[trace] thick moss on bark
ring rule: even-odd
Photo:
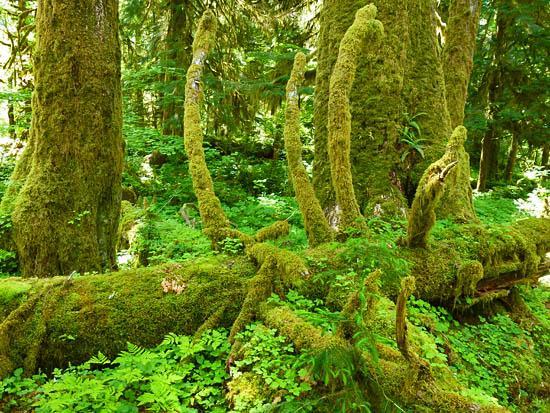
[[[413,356],[409,345],[408,330],[406,315],[406,308],[407,302],[415,288],[415,277],[405,277],[401,283],[401,291],[397,299],[396,306],[396,339],[397,345],[401,353],[406,360],[410,361]]]
[[[225,238],[220,232],[230,229],[230,223],[223,210],[220,202],[214,191],[213,182],[206,163],[203,145],[203,136],[201,124],[200,108],[202,101],[201,79],[204,68],[205,60],[215,40],[217,21],[212,12],[206,11],[199,23],[193,44],[193,58],[187,73],[187,80],[185,92],[184,133],[185,149],[189,158],[189,170],[192,178],[194,192],[198,200],[200,213],[205,233],[215,242]]]
[[[31,139],[14,175],[13,181],[17,187],[28,170],[27,177],[14,203],[13,220],[13,234],[24,275],[41,277],[73,272],[98,271],[115,267],[115,251],[120,203],[120,186],[122,166],[120,59],[118,32],[118,2],[113,0],[82,3],[74,1],[43,0],[38,3],[36,22],[37,41],[34,65],[36,86],[33,99],[33,118]]]
[[[416,296],[431,302],[442,303],[452,307],[456,305],[462,308],[475,304],[471,301],[485,296],[487,302],[499,297],[492,294],[496,291],[507,295],[515,284],[532,281],[532,277],[537,278],[538,268],[550,246],[550,219],[526,219],[510,226],[497,225],[488,227],[476,224],[468,224],[435,231],[432,235],[433,239],[429,244],[427,249],[401,249],[398,254],[412,263],[411,273],[416,279]]]
[[[306,56],[302,53],[298,53],[295,58],[294,66],[286,89],[287,103],[285,116],[284,139],[290,176],[303,219],[310,246],[315,246],[322,243],[332,241],[333,233],[326,219],[302,161],[302,146],[300,138],[300,115],[298,90],[303,80],[306,63]]]
[[[470,158],[464,147],[467,137],[467,130],[462,126],[458,126],[454,131],[447,144],[445,154],[438,162],[442,168],[447,165],[453,162],[457,162],[456,166],[449,173],[445,181],[445,187],[439,205],[436,209],[436,214],[440,220],[447,218],[461,223],[476,222],[477,218],[474,208],[472,189],[470,181]]]
[[[425,172],[418,186],[414,200],[411,209],[408,221],[407,240],[407,246],[414,248],[419,247],[424,248],[427,246],[429,234],[436,222],[436,218],[435,209],[442,197],[445,181],[452,169],[456,168],[457,162],[447,163],[443,158],[432,164]]]
[[[99,351],[112,357],[124,349],[127,341],[146,347],[157,345],[167,333],[174,332],[193,335],[220,308],[226,309],[215,324],[229,327],[237,315],[245,296],[247,279],[253,274],[254,268],[245,261],[233,262],[231,270],[220,260],[211,260],[184,265],[173,265],[102,275],[79,277],[71,280],[66,277],[56,277],[45,281],[31,280],[16,283],[12,280],[0,280],[0,290],[18,291],[7,298],[3,293],[0,305],[3,309],[11,302],[19,301],[19,305],[0,322],[0,377],[10,373],[15,367],[24,367],[29,374],[39,368],[49,371],[54,368],[65,366],[69,363],[81,363]],[[171,286],[183,286],[183,291],[178,294]]]
[[[463,124],[464,118],[464,112],[467,96],[468,86],[473,66],[473,59],[476,43],[476,38],[481,8],[480,0],[455,0],[450,3],[449,18],[445,35],[445,43],[443,57],[447,105],[453,128]]]
[[[412,192],[426,166],[442,155],[444,148],[444,137],[451,135],[450,123],[445,100],[445,89],[435,27],[435,8],[431,1],[392,0],[388,1],[373,1],[378,10],[377,18],[384,24],[385,36],[376,59],[361,59],[350,97],[352,119],[351,160],[355,192],[361,209],[380,214],[404,216],[407,205],[403,194]],[[316,81],[315,124],[316,131],[315,142],[314,185],[323,209],[332,208],[335,204],[335,196],[331,185],[328,158],[327,104],[330,74],[334,65],[337,47],[345,32],[352,22],[352,13],[369,2],[357,0],[326,0],[321,15],[321,30],[319,40],[319,62]],[[418,120],[422,128],[422,138],[427,139],[424,149],[427,159],[420,161],[418,156],[407,171],[400,162],[400,152],[406,149],[400,144],[400,134],[403,118],[407,113],[411,116],[424,113]],[[364,54],[368,50],[364,47],[356,52]]]
[[[353,85],[361,46],[367,41],[377,43],[383,33],[383,25],[375,19],[376,15],[376,7],[371,4],[362,8],[357,11],[355,21],[346,32],[340,44],[339,55],[334,67],[330,82],[328,116],[328,150],[331,172],[332,183],[336,197],[336,209],[340,215],[338,222],[338,227],[343,230],[351,227],[361,229],[361,214],[354,191],[350,157],[351,135],[351,117],[349,96]]]

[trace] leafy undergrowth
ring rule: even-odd
[[[160,345],[153,349],[143,349],[128,343],[128,349],[112,361],[99,354],[85,364],[54,371],[52,377],[41,374],[26,379],[21,368],[0,383],[0,409],[6,412],[91,412],[244,412],[293,411],[318,412],[323,401],[318,389],[335,377],[341,376],[348,387],[354,386],[345,371],[319,371],[319,360],[306,353],[298,353],[283,336],[259,323],[249,325],[236,339],[241,344],[233,354],[227,340],[228,332],[223,329],[207,331],[199,341],[186,336],[168,335]],[[545,391],[550,364],[550,317],[546,306],[550,301],[550,289],[525,287],[519,291],[526,305],[521,316],[500,312],[489,318],[481,318],[475,323],[460,323],[448,311],[412,297],[409,302],[409,322],[423,333],[425,345],[416,351],[435,370],[449,367],[463,388],[462,394],[483,404],[498,403],[514,412],[546,412],[550,406]],[[334,331],[340,320],[338,312],[332,312],[320,299],[309,299],[291,290],[284,300],[274,294],[269,301],[272,305],[286,305],[310,323],[327,331]],[[346,402],[347,393],[342,393],[340,404],[331,411],[354,412],[371,411],[369,403]],[[399,411],[413,411],[395,403],[391,403]],[[388,344],[388,337],[375,337],[374,339]]]
[[[260,325],[252,325],[237,338],[246,343],[239,353],[239,359],[227,370],[226,364],[230,351],[227,331],[222,329],[207,331],[200,340],[193,341],[191,337],[172,334],[167,336],[159,346],[148,351],[128,343],[128,349],[112,361],[100,353],[84,364],[54,371],[52,377],[40,374],[24,379],[22,369],[16,370],[13,375],[0,383],[1,411],[71,412],[136,412],[140,411],[163,412],[263,412],[275,402],[291,400],[310,390],[311,386],[304,380],[307,371],[301,368],[304,356],[296,355],[291,344],[286,343],[285,338]]]
[[[519,293],[529,309],[521,314],[509,314],[503,311],[487,318],[479,316],[475,323],[459,323],[448,311],[412,297],[409,306],[409,320],[423,331],[433,336],[437,345],[437,353],[432,357],[444,358],[461,384],[468,389],[464,394],[480,401],[496,400],[500,404],[515,412],[549,412],[548,386],[550,361],[550,317],[547,307],[550,303],[550,289],[543,287],[522,287]]]

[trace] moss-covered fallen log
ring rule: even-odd
[[[415,295],[429,301],[466,307],[482,302],[489,302],[494,298],[498,298],[498,293],[506,295],[515,284],[533,281],[539,274],[538,268],[544,261],[545,254],[550,250],[550,219],[523,219],[510,226],[501,225],[485,226],[476,224],[455,226],[435,232],[429,249],[402,249],[398,254],[412,263],[411,274],[415,276],[417,286]]]
[[[324,298],[328,292],[318,288],[315,268],[307,268],[305,260],[290,252],[265,244],[257,244],[248,248],[249,257],[214,258],[182,265],[171,265],[100,275],[79,276],[74,278],[58,277],[48,280],[26,279],[6,279],[0,281],[0,376],[5,375],[17,367],[24,367],[29,373],[40,368],[47,370],[83,361],[100,351],[111,356],[124,349],[127,341],[143,346],[154,346],[169,332],[192,334],[205,326],[232,326],[242,310],[243,303],[253,287],[257,270],[268,257],[276,257],[275,271],[270,272],[275,292],[283,295],[290,287]],[[396,248],[393,253],[398,258],[407,260],[410,264],[410,274],[416,278],[415,296],[429,301],[443,303],[451,307],[486,301],[506,295],[516,283],[526,281],[536,273],[542,258],[550,248],[550,219],[528,219],[511,226],[496,226],[464,225],[435,230],[427,249]],[[382,291],[391,297],[397,297],[401,278],[394,279],[382,271]],[[318,254],[325,257],[330,246],[325,245],[307,252],[311,258]],[[347,244],[333,244],[332,255],[341,255]],[[342,270],[336,259],[328,264],[336,275]],[[367,249],[372,241],[366,241],[365,256],[376,253]],[[258,317],[261,313],[254,311],[248,315]],[[344,292],[343,308],[346,301],[348,292]],[[260,303],[254,303],[253,308],[260,308]],[[330,288],[338,283],[328,282]]]
[[[72,363],[81,363],[99,351],[112,357],[125,348],[128,341],[144,347],[155,346],[168,333],[194,334],[220,307],[226,308],[219,320],[219,325],[230,326],[237,316],[246,293],[247,278],[251,277],[255,271],[254,266],[244,259],[227,261],[213,259],[184,266],[176,264],[102,275],[92,275],[73,278],[57,277],[47,280],[30,279],[26,280],[12,279],[0,280],[0,315],[4,315],[0,322],[0,377],[10,373],[15,367],[24,367],[27,372],[33,372],[40,368],[46,371]]]

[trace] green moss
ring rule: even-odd
[[[429,234],[436,222],[435,209],[442,197],[445,180],[449,175],[450,170],[456,166],[456,162],[447,163],[442,159],[435,162],[426,170],[419,183],[411,209],[408,221],[407,242],[408,246],[414,248],[418,247],[423,248],[427,246]]]
[[[397,299],[396,308],[396,341],[399,349],[404,358],[409,361],[413,358],[409,345],[408,338],[408,331],[406,316],[406,307],[407,301],[415,289],[415,278],[410,276],[403,278],[401,285],[401,291]]]
[[[217,22],[215,17],[211,11],[206,11],[199,22],[193,45],[193,59],[187,73],[187,81],[185,91],[184,131],[185,149],[189,159],[189,170],[192,178],[194,192],[198,200],[200,214],[205,232],[215,243],[227,237],[220,238],[225,230],[230,229],[230,224],[218,198],[215,193],[212,179],[206,163],[203,145],[203,135],[201,125],[200,107],[202,99],[201,80],[204,68],[205,60],[215,40]]]
[[[139,225],[139,220],[145,216],[146,212],[142,209],[134,206],[128,201],[121,201],[121,214],[119,223],[118,234],[117,250],[127,249],[130,248],[132,242],[132,238],[136,236],[135,231],[137,225]]]
[[[550,247],[550,241],[547,235],[550,231],[550,219],[524,219],[513,225],[499,225],[485,226],[477,224],[442,226],[435,228],[432,241],[427,249],[401,249],[398,254],[412,263],[411,273],[415,276],[417,288],[415,295],[425,300],[446,303],[452,306],[456,299],[472,297],[476,294],[473,292],[474,282],[476,291],[482,290],[489,291],[496,289],[510,290],[515,284],[529,281],[529,277],[536,274],[539,264]],[[480,279],[480,269],[477,261],[484,268]]]
[[[23,275],[40,277],[115,268],[116,262],[115,250],[117,239],[123,153],[120,72],[120,49],[118,33],[118,3],[113,0],[102,2],[102,13],[98,14],[95,2],[77,3],[52,2],[49,7],[38,7],[36,19],[37,44],[33,54],[35,87],[32,103],[33,118],[30,142],[12,178],[13,190],[4,205],[8,211],[13,208],[13,237],[17,248]],[[51,12],[52,8],[63,10],[60,14]]]
[[[265,399],[267,395],[265,383],[263,381],[261,377],[251,372],[246,372],[231,380],[227,385],[229,390],[226,395],[226,398],[233,407],[238,411],[244,411],[243,409],[257,404],[259,400]]]
[[[279,333],[292,341],[297,350],[312,350],[317,352],[329,349],[340,349],[345,352],[350,352],[350,346],[348,342],[340,337],[330,334],[324,334],[322,330],[305,321],[298,316],[290,309],[286,307],[274,307],[263,303],[260,307],[260,313],[263,320],[268,327],[275,328]]]
[[[462,263],[458,269],[455,291],[455,300],[462,297],[470,297],[474,295],[477,290],[477,284],[484,276],[484,270],[483,266],[479,261],[473,260],[467,260]]]
[[[282,237],[289,235],[290,231],[290,224],[286,221],[278,221],[267,227],[260,229],[256,234],[254,239],[258,242],[264,242],[270,240],[275,240]]]
[[[274,256],[270,255],[264,260],[258,273],[250,280],[247,295],[239,315],[233,324],[229,337],[230,341],[234,340],[237,334],[241,332],[248,324],[252,322],[257,315],[260,304],[269,298],[274,290],[275,276],[277,268],[277,262]]]
[[[445,33],[445,43],[443,57],[447,104],[453,128],[463,124],[464,118],[464,112],[467,96],[468,86],[473,65],[473,58],[476,45],[476,38],[481,8],[479,0],[458,0],[450,3],[449,16]]]
[[[287,103],[285,117],[284,139],[290,176],[302,216],[309,243],[313,247],[322,243],[331,241],[333,237],[332,231],[325,217],[310,181],[302,160],[302,146],[300,138],[300,114],[298,89],[303,80],[306,62],[306,56],[302,53],[298,53],[295,58],[294,66],[286,89]]]
[[[363,43],[368,41],[376,44],[383,35],[383,25],[375,19],[377,11],[375,5],[369,5],[358,10],[354,22],[346,32],[341,41],[338,58],[335,63],[330,83],[328,114],[328,151],[331,171],[332,183],[335,192],[339,219],[338,226],[341,231],[351,228],[363,229],[361,212],[355,196],[350,158],[351,132],[352,125],[349,96],[353,85],[360,50]]]
[[[457,162],[456,167],[450,172],[445,181],[445,186],[443,194],[436,210],[436,214],[440,220],[448,218],[461,223],[474,222],[478,221],[474,208],[472,190],[470,180],[470,158],[464,147],[467,137],[467,130],[462,126],[458,126],[454,131],[447,144],[445,153],[442,158],[438,161],[442,168],[452,162]]]
[[[290,251],[282,249],[266,243],[261,243],[253,245],[246,250],[247,255],[261,267],[267,259],[271,257],[275,258],[277,270],[280,272],[281,280],[285,286],[295,286],[300,284],[302,279],[303,280],[310,275],[308,267],[300,257]]]
[[[25,294],[29,297],[0,324],[0,376],[4,376],[17,367],[26,367],[27,373],[32,373],[37,367],[47,371],[73,363],[81,363],[99,351],[112,357],[125,348],[127,341],[146,347],[157,345],[168,332],[178,331],[184,334],[193,334],[221,308],[226,309],[219,319],[220,326],[230,326],[237,316],[246,294],[246,282],[254,270],[249,264],[231,261],[231,270],[221,258],[211,258],[207,260],[190,263],[147,268],[110,274],[79,277],[69,280],[64,277],[57,277],[47,282],[33,281],[31,289]],[[180,293],[166,288],[166,281],[173,281],[184,288]]]
[[[19,305],[21,301],[25,299],[26,294],[31,288],[31,284],[24,280],[17,278],[0,279],[0,321],[5,318]]]

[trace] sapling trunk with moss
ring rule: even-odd
[[[184,129],[184,135],[185,149],[189,158],[189,169],[193,183],[193,188],[199,204],[199,210],[205,232],[216,241],[223,239],[227,234],[219,234],[230,229],[230,224],[214,191],[213,182],[206,163],[203,145],[203,134],[201,126],[200,108],[202,101],[201,79],[204,69],[205,61],[214,43],[217,25],[217,21],[212,11],[206,11],[199,22],[193,45],[193,58],[187,73],[187,80],[185,92]]]
[[[304,220],[304,224],[310,245],[314,246],[332,240],[333,236],[331,229],[320,205],[302,160],[302,146],[300,138],[299,86],[303,80],[306,63],[306,56],[301,52],[296,55],[294,65],[286,90],[287,94],[284,134],[285,147],[289,168],[289,172],[300,210]]]
[[[350,158],[351,133],[352,123],[349,97],[353,84],[359,58],[359,52],[365,42],[377,44],[383,33],[383,27],[379,20],[375,20],[377,9],[372,4],[357,10],[355,21],[346,32],[341,42],[339,52],[330,81],[328,109],[328,150],[332,183],[336,198],[336,210],[339,215],[338,226],[341,231],[351,228],[363,229],[362,217],[357,200],[355,196]]]
[[[35,89],[32,103],[33,115],[31,138],[13,176],[9,197],[3,202],[3,209],[12,210],[13,236],[20,260],[22,274],[26,276],[42,277],[76,272],[99,271],[116,267],[115,252],[120,202],[122,163],[123,158],[120,71],[120,49],[118,33],[118,0],[95,0],[86,2],[51,0],[40,0],[38,4],[36,20],[37,41],[34,58]]]

